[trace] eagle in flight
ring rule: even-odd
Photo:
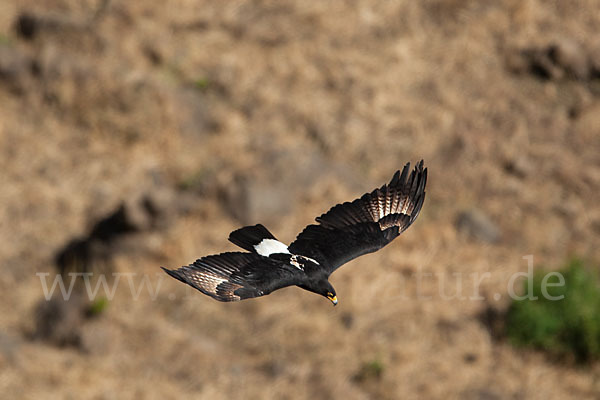
[[[229,240],[248,252],[229,252],[204,257],[187,266],[174,270],[163,268],[169,275],[220,301],[229,302],[264,296],[278,289],[294,285],[327,298],[337,306],[336,292],[327,278],[339,267],[347,262],[364,254],[375,252],[385,246],[407,229],[416,219],[424,203],[427,172],[421,160],[410,174],[410,162],[401,171],[397,171],[389,183],[353,201],[337,205],[315,220],[319,223],[308,225],[288,247],[280,242],[262,225],[246,226],[230,233]]]

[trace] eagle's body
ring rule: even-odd
[[[308,225],[288,247],[280,242],[262,225],[247,226],[232,232],[229,237],[230,241],[249,252],[231,252],[204,257],[189,265],[176,270],[164,270],[171,276],[220,301],[234,301],[263,296],[281,288],[294,285],[329,298],[336,305],[337,301],[336,293],[328,280],[329,275],[343,264],[361,255],[376,251],[388,244],[410,226],[419,214],[424,201],[427,172],[421,161],[409,175],[410,164],[406,164],[401,173],[397,171],[390,183],[353,201],[337,205],[315,220],[319,223]]]

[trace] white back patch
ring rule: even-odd
[[[289,254],[288,248],[285,244],[278,241],[274,239],[263,239],[260,243],[254,246],[256,251],[259,255],[267,257],[271,254],[278,253],[284,253]]]

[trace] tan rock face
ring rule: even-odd
[[[572,253],[600,260],[600,182],[598,58],[597,36],[600,17],[598,1],[454,1],[258,2],[18,0],[0,0],[0,353],[0,393],[7,398],[228,398],[353,399],[378,398],[599,398],[598,367],[572,368],[497,339],[496,318],[481,322],[486,309],[500,316],[509,304],[508,283],[513,274],[528,269],[523,256],[533,255],[534,267],[558,267]],[[159,267],[180,267],[201,256],[236,249],[227,242],[228,233],[246,223],[264,223],[282,242],[290,243],[299,231],[337,202],[348,201],[385,182],[398,167],[423,158],[429,171],[427,197],[418,220],[403,236],[379,252],[353,261],[331,277],[340,304],[333,310],[328,301],[290,287],[257,300],[223,305],[168,280]],[[57,272],[56,257],[73,239],[88,239],[95,225],[121,208],[132,230],[90,243],[93,278],[105,273],[109,290],[117,282],[114,296],[94,319],[82,315],[79,307],[46,305],[39,273],[45,273],[50,288]],[[457,216],[464,210],[479,210],[486,221],[472,220],[457,230]],[[83,310],[93,305],[80,281]],[[489,231],[486,240],[473,239],[477,232]],[[63,319],[43,318],[64,311]]]

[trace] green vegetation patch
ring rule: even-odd
[[[560,278],[555,274],[549,277],[547,272],[540,271],[533,275],[533,285],[525,281],[525,288],[532,290],[530,299],[514,300],[508,311],[506,323],[506,333],[511,343],[518,346],[528,346],[543,350],[554,356],[572,358],[578,362],[585,362],[600,358],[600,286],[596,267],[592,267],[575,258],[562,271],[558,271],[564,278],[564,285],[559,285]]]
[[[384,365],[382,361],[378,359],[374,359],[374,360],[364,363],[354,378],[356,382],[362,382],[375,379],[377,380],[380,379],[384,371]]]
[[[106,309],[107,308],[109,303],[108,299],[104,297],[100,297],[92,302],[89,307],[88,310],[88,316],[93,317],[101,315]]]
[[[210,80],[207,78],[203,77],[195,80],[194,83],[195,87],[200,90],[203,91],[207,90],[210,86]]]

